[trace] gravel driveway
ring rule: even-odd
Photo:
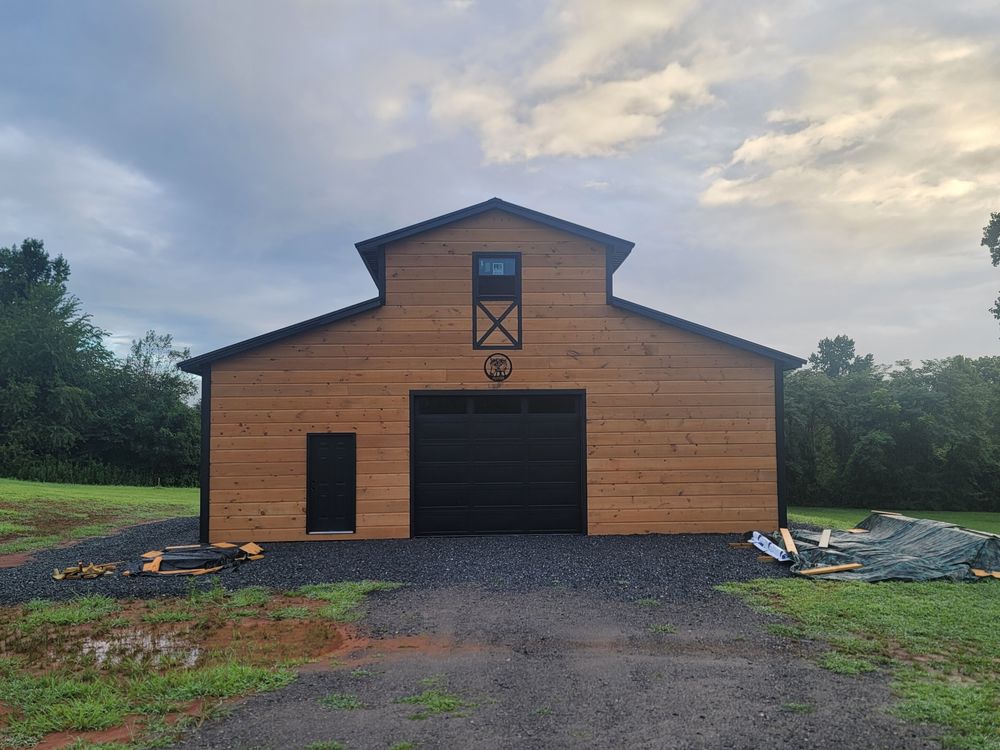
[[[370,578],[404,582],[405,588],[373,597],[361,629],[372,640],[338,665],[309,668],[288,688],[235,703],[229,716],[207,723],[177,747],[294,750],[318,742],[340,741],[345,748],[725,748],[802,747],[850,749],[939,748],[933,728],[900,723],[886,712],[892,700],[885,675],[843,677],[821,669],[814,663],[823,646],[793,642],[766,632],[773,619],[712,588],[716,583],[785,574],[782,566],[759,563],[753,550],[728,548],[735,535],[622,537],[518,536],[267,545],[267,558],[218,577],[228,589],[255,584],[289,589],[302,583]],[[185,591],[186,583],[175,578],[106,578],[90,582],[52,582],[50,569],[78,561],[131,559],[147,549],[192,540],[197,522],[182,519],[127,529],[115,537],[42,553],[23,567],[0,571],[0,599],[7,602],[93,591],[120,597],[148,597]],[[416,707],[398,700],[430,689],[448,692],[468,704],[456,712],[414,720]],[[327,708],[317,700],[333,692],[357,697],[363,707],[350,710]]]

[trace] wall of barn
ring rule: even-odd
[[[387,251],[387,303],[385,307],[212,364],[210,538],[272,540],[395,538],[409,537],[409,390],[586,388],[588,530],[592,535],[662,532],[731,532],[774,527],[777,517],[774,373],[772,360],[605,305],[605,251],[597,244],[497,211],[439,228],[390,246]],[[471,349],[471,252],[514,250],[522,253],[524,349],[508,352],[515,366],[510,380],[498,385],[487,381],[481,368],[488,351]],[[312,536],[305,533],[306,434],[310,432],[357,432],[357,533]]]

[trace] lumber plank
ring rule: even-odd
[[[832,529],[824,529],[821,534],[821,536],[818,545],[819,548],[828,548],[830,543]]]
[[[785,545],[785,550],[791,555],[797,555],[798,551],[794,541],[791,536],[789,530],[786,528],[780,528],[779,531]]]
[[[797,571],[801,574],[809,576],[814,575],[821,575],[857,569],[864,566],[860,563],[849,563],[843,564],[819,567]]]

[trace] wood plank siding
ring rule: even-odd
[[[410,536],[410,390],[586,389],[587,531],[592,534],[671,532],[731,532],[774,527],[778,515],[775,441],[775,365],[772,359],[607,305],[605,249],[600,244],[499,211],[491,211],[390,244],[386,249],[385,306],[211,363],[210,524],[211,540],[276,540],[398,538]],[[523,349],[507,352],[515,364],[511,378],[502,384],[489,383],[482,371],[487,352],[471,348],[471,253],[485,251],[522,253]],[[310,432],[353,432],[357,434],[357,533],[313,537],[305,533],[306,434]]]

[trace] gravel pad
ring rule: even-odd
[[[114,536],[88,540],[74,546],[36,553],[34,559],[19,567],[0,570],[0,603],[13,603],[36,598],[66,598],[85,593],[100,593],[115,597],[146,598],[184,593],[191,585],[205,586],[217,579],[228,589],[257,585],[287,590],[304,584],[344,580],[378,579],[434,587],[470,582],[498,590],[526,591],[540,587],[557,587],[569,590],[597,590],[620,599],[649,597],[679,601],[698,599],[712,594],[712,587],[718,583],[788,575],[785,565],[758,562],[756,549],[731,549],[727,543],[740,540],[739,535],[644,535],[628,536],[520,535],[294,543],[264,543],[266,558],[228,571],[198,578],[170,576],[148,577],[109,576],[89,581],[52,581],[51,570],[83,562],[134,561],[145,551],[197,541],[197,519],[184,518],[126,528]]]

